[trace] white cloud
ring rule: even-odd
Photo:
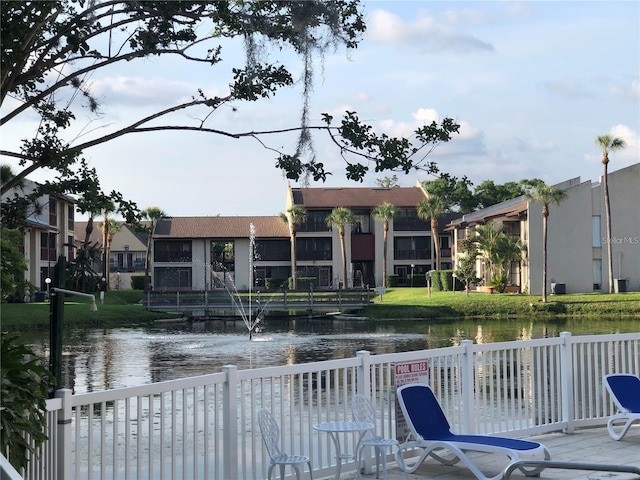
[[[146,78],[142,77],[128,77],[123,75],[94,80],[91,84],[91,90],[94,95],[108,97],[110,105],[120,103],[141,105],[162,104],[171,104],[188,99],[198,94],[198,87],[184,81],[178,81],[155,77]],[[212,96],[221,93],[215,88],[209,86],[209,90],[205,90],[206,94]]]
[[[435,53],[444,52],[467,53],[479,51],[493,51],[494,47],[489,43],[455,30],[443,24],[439,23],[431,16],[421,13],[413,21],[405,21],[398,16],[386,11],[378,9],[371,12],[367,30],[369,39],[376,41],[390,43],[396,42],[414,45],[425,52]]]

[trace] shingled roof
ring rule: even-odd
[[[290,238],[289,228],[279,216],[234,216],[232,217],[172,217],[161,220],[157,223],[154,238],[250,238],[250,224],[254,225],[256,238]]]
[[[522,196],[464,215],[458,219],[450,222],[445,230],[452,230],[456,228],[471,226],[479,224],[483,224],[491,220],[498,218],[503,218],[510,219],[519,218],[527,212],[528,202],[525,197]]]
[[[425,199],[425,195],[421,189],[417,187],[366,188],[360,187],[343,188],[337,187],[329,188],[291,188],[294,204],[309,209],[317,209],[324,208],[331,209],[335,207],[358,208],[373,208],[385,202],[389,203],[398,208],[415,208],[420,201]]]

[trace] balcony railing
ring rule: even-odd
[[[379,413],[377,431],[383,437],[401,437],[405,434],[396,409],[395,388],[416,378],[432,385],[454,429],[461,433],[530,435],[604,424],[615,409],[603,390],[602,376],[618,371],[640,375],[640,333],[574,337],[564,331],[560,337],[475,345],[469,339],[454,347],[379,355],[360,352],[353,358],[240,371],[230,364],[220,373],[119,389],[73,395],[70,390],[59,390],[48,403],[48,440],[41,449],[41,455],[30,462],[25,478],[60,479],[172,478],[247,479],[265,478],[269,463],[257,426],[256,415],[258,408],[269,408],[287,434],[287,452],[310,455],[316,478],[336,473],[335,453],[327,437],[313,430],[313,424],[350,418],[350,397],[357,392],[370,395]],[[353,450],[355,439],[345,437],[342,444]],[[356,469],[354,462],[343,463],[343,471]],[[411,378],[403,375],[416,369],[420,372]],[[371,456],[364,459],[371,466]]]

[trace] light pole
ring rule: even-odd
[[[50,290],[51,278],[47,277],[44,279],[46,285],[47,291],[47,298],[50,302]]]
[[[412,263],[411,266],[411,289],[413,286],[413,279],[415,264]]]

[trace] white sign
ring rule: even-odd
[[[416,382],[428,384],[428,363],[425,359],[424,361],[419,361],[400,363],[395,363],[395,385],[396,389],[403,385]],[[396,402],[396,426],[397,438],[400,443],[404,442],[410,433],[398,402]]]

